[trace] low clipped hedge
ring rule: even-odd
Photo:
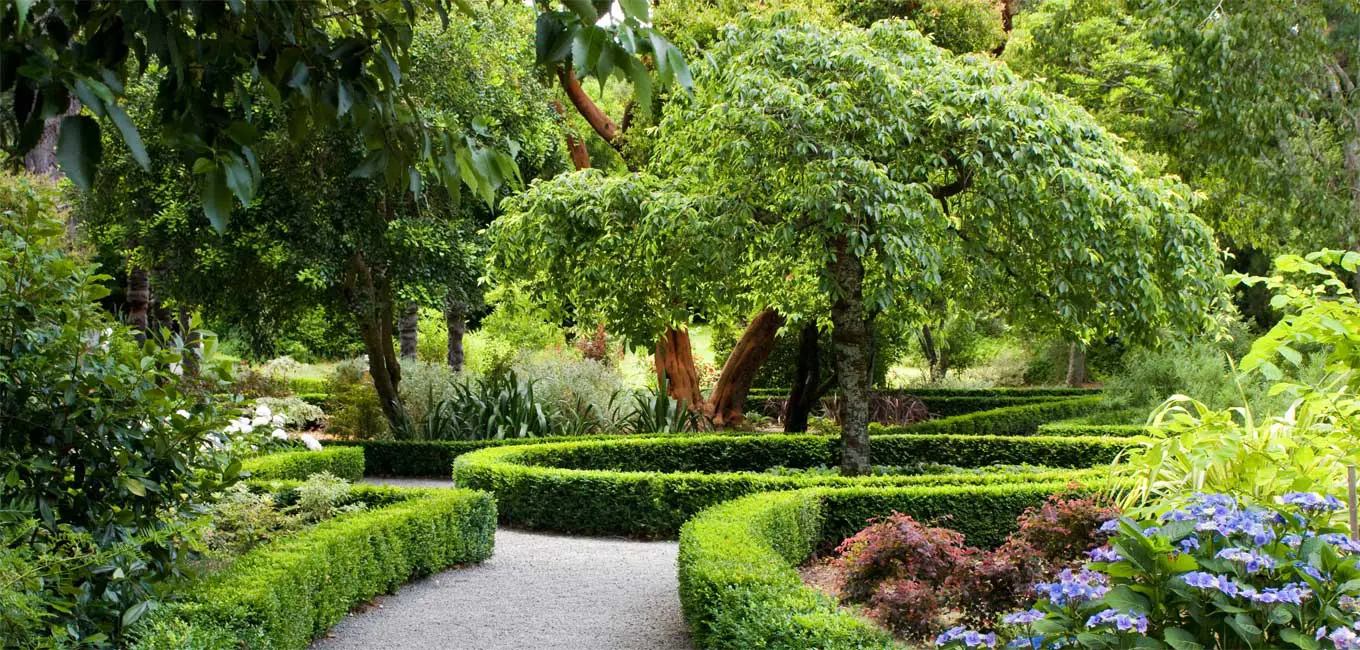
[[[971,545],[996,546],[1014,529],[1016,518],[1025,508],[1039,504],[1050,495],[1070,490],[1062,481],[1025,484],[832,489],[821,488],[753,495],[718,505],[695,516],[680,531],[679,586],[682,608],[697,647],[705,649],[764,648],[838,650],[873,648],[901,648],[886,631],[838,607],[833,598],[804,584],[796,568],[817,548],[827,542],[837,542],[863,528],[869,518],[899,511],[925,521],[949,515],[948,526],[964,533]]]
[[[333,441],[329,445],[360,447],[364,450],[367,476],[447,477],[454,460],[461,455],[486,448],[555,442],[632,439],[664,437],[666,434],[639,434],[624,436],[608,434],[582,436],[468,441]],[[874,436],[903,433],[928,433],[966,435],[984,434],[1007,435],[1034,435],[1041,424],[1088,413],[1100,407],[1098,398],[1052,400],[1044,398],[1041,403],[1025,403],[989,411],[922,422],[906,427],[886,427],[872,424]],[[742,432],[729,432],[721,435],[742,436]]]
[[[449,489],[418,490],[356,485],[354,496],[390,505],[325,521],[310,529],[270,543],[243,555],[225,569],[187,588],[188,599],[156,610],[142,626],[135,650],[236,650],[240,648],[270,648],[278,650],[301,650],[346,616],[350,609],[411,580],[457,565],[482,561],[492,555],[497,507],[489,494],[467,490]]]
[[[340,478],[353,482],[360,480],[365,474],[365,454],[362,449],[331,445],[319,451],[302,451],[277,453],[251,458],[243,463],[242,469],[250,473],[251,479],[262,480],[304,480],[315,474],[327,472]]]
[[[926,400],[933,398],[972,397],[1060,397],[1087,396],[1099,394],[1101,390],[1096,388],[1048,387],[1004,387],[982,388],[945,388],[921,387],[917,388],[876,390],[877,394],[899,396],[914,396]],[[759,399],[788,397],[788,389],[760,388],[749,391],[748,398]]]
[[[949,417],[1016,406],[1047,403],[1068,398],[1043,395],[1045,396],[935,396],[920,397],[927,410],[933,417]],[[909,392],[905,396],[912,396]]]
[[[1071,469],[1044,472],[851,477],[828,475],[776,475],[757,472],[773,466],[808,467],[838,463],[839,439],[827,436],[770,434],[758,436],[701,436],[566,442],[483,449],[457,458],[452,469],[457,485],[494,492],[503,523],[568,533],[672,538],[689,517],[709,506],[747,494],[823,486],[885,486],[978,485],[1043,482],[1099,478],[1099,470],[1086,469],[1111,461],[1131,441],[1111,437],[1079,438],[913,435],[882,436],[871,440],[875,464],[902,465],[925,461],[971,467],[1022,462]]]
[[[1052,423],[1039,426],[1039,435],[1052,436],[1105,436],[1128,437],[1150,435],[1149,427],[1142,425],[1101,425]]]
[[[293,396],[311,405],[319,407],[324,407],[330,398],[329,393],[319,392],[304,392],[302,393],[295,393]]]
[[[875,435],[902,433],[969,435],[1035,435],[1041,425],[1088,414],[1101,408],[1101,398],[1097,395],[1035,402],[921,422],[905,426],[893,427],[871,424],[871,429]]]

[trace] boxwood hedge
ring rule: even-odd
[[[186,600],[159,608],[141,623],[135,650],[235,650],[239,648],[302,649],[344,617],[352,607],[393,590],[413,578],[432,574],[451,566],[482,561],[492,553],[496,520],[496,504],[487,493],[456,489],[418,490],[369,486],[354,486],[356,498],[389,505],[325,521],[305,531],[272,542],[245,554],[223,570],[188,586]]]
[[[373,476],[447,477],[455,458],[466,453],[492,447],[572,441],[624,439],[617,435],[602,434],[586,436],[468,441],[335,441],[331,445],[360,447],[364,450],[366,475]],[[897,433],[1034,435],[1040,424],[1087,413],[1099,407],[1098,398],[1064,399],[999,408],[989,411],[922,422],[908,427],[882,427],[874,424],[874,436]],[[628,435],[627,439],[663,437],[663,434]],[[739,432],[730,432],[724,435],[744,435]]]
[[[1039,426],[1039,435],[1058,436],[1109,436],[1128,437],[1149,435],[1149,428],[1143,425],[1102,425],[1080,424],[1052,423]]]
[[[822,486],[980,485],[1099,478],[1101,470],[1083,469],[1109,463],[1130,441],[1111,437],[1078,438],[916,435],[880,436],[872,441],[876,464],[905,465],[925,461],[970,467],[1025,463],[1074,469],[1023,473],[937,474],[846,478],[832,475],[776,475],[757,472],[773,466],[806,467],[837,464],[839,441],[829,436],[772,434],[756,436],[702,436],[563,442],[486,449],[459,457],[454,463],[453,478],[461,486],[495,493],[502,522],[526,527],[585,534],[618,534],[651,538],[672,538],[686,519],[708,506],[747,494]]]
[[[763,648],[842,650],[873,648],[900,648],[888,633],[836,605],[832,598],[803,584],[796,567],[825,542],[836,542],[862,528],[867,519],[897,511],[928,521],[948,514],[948,526],[964,532],[970,544],[995,546],[1013,529],[1016,517],[1027,507],[1041,503],[1047,496],[1070,489],[1062,482],[1043,482],[1030,484],[837,489],[825,488],[752,495],[713,507],[695,516],[681,529],[679,555],[679,592],[684,613],[698,648],[728,649]]]
[[[277,453],[251,458],[242,464],[243,470],[249,472],[252,479],[261,480],[304,480],[315,473],[328,472],[338,477],[352,482],[360,480],[365,475],[365,455],[363,450],[350,447],[329,446],[320,451],[302,451]]]

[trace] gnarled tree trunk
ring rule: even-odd
[[[657,342],[654,359],[658,380],[664,376],[668,387],[668,393],[674,399],[682,402],[691,410],[698,410],[704,407],[704,400],[700,387],[696,368],[693,360],[691,343],[687,330],[682,329],[668,328]]]
[[[821,370],[820,363],[820,335],[816,322],[810,322],[804,325],[800,333],[799,347],[794,380],[785,409],[784,420],[784,432],[789,433],[797,433],[807,431],[810,414],[821,396],[819,388]]]
[[[835,363],[840,391],[842,438],[841,473],[846,476],[862,475],[870,471],[869,406],[870,337],[863,296],[864,268],[861,259],[851,252],[847,238],[838,236],[832,243],[833,258],[828,262],[828,271],[835,285],[836,294],[831,310],[835,351]]]
[[[778,330],[783,326],[785,318],[772,309],[766,307],[753,318],[736,344],[724,365],[718,381],[710,396],[710,406],[716,426],[732,426],[743,422],[746,397],[757,373],[772,351]]]
[[[451,370],[458,372],[463,371],[465,359],[464,354],[463,341],[466,330],[466,315],[460,305],[448,305],[444,312],[448,333],[447,362]]]
[[[415,360],[418,355],[418,339],[419,307],[414,303],[408,303],[403,310],[398,323],[398,336],[400,347],[400,356],[404,359]]]
[[[144,343],[150,330],[150,310],[151,294],[148,269],[135,267],[129,271],[127,292],[128,324],[135,330],[134,335],[138,343]]]
[[[401,438],[410,429],[410,421],[399,395],[401,372],[393,342],[394,311],[390,281],[367,264],[361,253],[355,253],[352,265],[352,279],[349,285],[349,299],[369,361],[369,372],[380,400],[380,406],[393,434]]]

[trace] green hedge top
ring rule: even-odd
[[[1082,424],[1051,423],[1041,425],[1038,431],[1039,435],[1054,436],[1100,436],[1131,437],[1151,435],[1148,427],[1143,425],[1104,425]]]
[[[365,454],[367,476],[447,477],[454,458],[469,452],[494,447],[573,441],[610,440],[689,436],[667,436],[663,434],[646,434],[625,436],[601,434],[585,436],[467,441],[334,441],[330,445],[363,447]],[[1099,407],[1099,399],[1089,398],[1051,400],[1038,404],[1024,404],[964,415],[923,422],[907,427],[886,427],[872,425],[875,439],[883,435],[905,433],[969,435],[982,434],[1009,435],[1034,435],[1041,424],[1087,413]],[[748,437],[752,434],[741,432],[728,432],[719,434],[704,434]],[[932,460],[927,456],[918,456],[911,461]],[[879,464],[897,464],[886,461]]]
[[[298,481],[305,480],[314,474],[326,472],[351,482],[358,482],[365,474],[365,455],[363,450],[350,447],[329,446],[320,451],[302,451],[275,453],[248,459],[242,465],[243,470],[249,472],[252,479],[266,481]]]
[[[898,511],[927,522],[949,516],[943,524],[963,532],[972,545],[995,546],[1014,529],[1015,519],[1025,508],[1042,503],[1049,495],[1069,491],[1065,483],[1051,482],[1017,485],[949,486],[832,489],[822,488],[747,496],[703,511],[685,524],[680,534],[679,577],[682,608],[698,648],[765,648],[843,650],[870,648],[900,648],[888,633],[836,605],[832,598],[804,584],[796,569],[818,546],[839,541],[863,528],[868,519]]]
[[[821,486],[977,485],[1100,479],[1102,472],[1091,468],[1109,462],[1130,443],[1118,438],[1079,438],[913,435],[880,436],[871,442],[875,464],[904,465],[925,461],[974,467],[995,464],[1033,464],[1074,469],[1018,473],[966,473],[857,477],[811,474],[789,476],[756,472],[771,466],[802,467],[837,464],[839,443],[836,437],[805,435],[701,436],[566,442],[486,449],[459,457],[453,464],[454,480],[461,486],[494,492],[503,522],[528,527],[583,534],[618,534],[652,538],[673,537],[687,518],[711,505],[747,494]]]
[[[1003,387],[981,388],[945,388],[921,387],[917,388],[876,390],[878,394],[904,396],[915,396],[924,400],[932,398],[969,397],[1058,397],[1087,396],[1099,394],[1101,390],[1097,388],[1047,387]],[[761,399],[787,397],[788,389],[759,388],[750,390],[747,397]]]
[[[160,608],[141,624],[135,650],[235,650],[239,648],[273,648],[277,650],[303,650],[357,605],[396,588],[414,577],[428,575],[452,566],[484,560],[492,553],[496,517],[494,501],[485,493],[453,489],[413,489],[354,486],[352,495],[361,500],[392,504],[331,519],[299,533],[271,542],[242,556],[225,569],[189,586],[185,600]]]

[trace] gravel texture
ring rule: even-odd
[[[429,488],[444,487],[449,488],[454,487],[452,480],[431,478],[427,479],[417,478],[397,478],[375,477],[365,477],[361,483],[369,484],[416,488]]]
[[[559,536],[501,528],[497,531],[494,556],[480,565],[451,570],[404,587],[395,595],[382,598],[362,613],[353,614],[312,645],[313,650],[489,650],[508,649],[684,650],[692,648],[679,606],[676,577],[677,543]],[[402,481],[388,484],[428,487],[442,483]]]

